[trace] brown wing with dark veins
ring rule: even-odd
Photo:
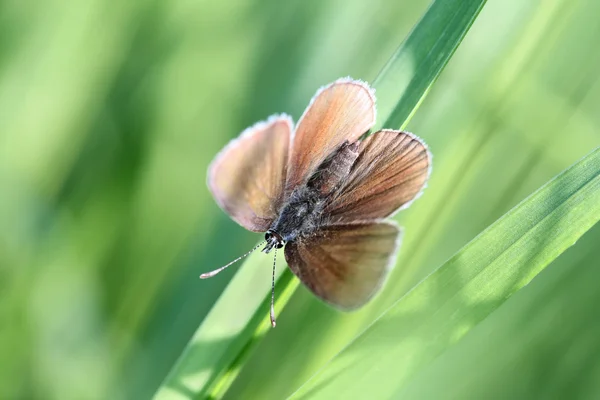
[[[337,308],[347,310],[359,308],[372,298],[381,287],[393,265],[400,242],[401,232],[394,223],[384,221],[339,225],[324,226],[312,236],[288,243],[285,248],[286,261],[293,272],[317,297]]]
[[[428,179],[431,165],[431,157],[426,145],[417,137],[409,133],[392,130],[382,130],[371,135],[361,142],[359,150],[359,155],[346,181],[342,186],[326,208],[325,213],[329,213],[332,223],[345,223],[358,221],[382,219],[389,216],[402,207],[406,206],[417,197],[424,187]]]
[[[266,122],[259,123],[243,132],[239,137],[228,144],[216,157],[209,168],[208,177],[208,186],[219,206],[238,223],[250,231],[263,232],[267,230],[276,217],[283,200],[284,189],[292,126],[291,119],[287,116],[277,116],[271,118]]]
[[[349,79],[340,79],[317,92],[298,123],[294,137],[290,157],[286,188],[289,192],[305,182],[308,177],[323,161],[328,156],[345,141],[354,142],[374,125],[376,117],[375,98],[372,90],[366,83]]]

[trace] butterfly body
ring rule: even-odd
[[[392,130],[380,130],[365,138],[361,138],[375,123],[375,99],[373,90],[364,82],[347,79],[340,79],[318,91],[295,128],[289,116],[275,116],[246,130],[217,156],[209,169],[208,185],[219,206],[243,227],[255,232],[265,232],[265,253],[284,247],[285,258],[292,272],[318,297],[336,308],[349,310],[361,307],[377,293],[394,264],[402,235],[401,229],[393,222],[385,219],[401,208],[408,206],[421,192],[429,176],[431,157],[425,144],[411,133]],[[223,268],[202,276],[213,276]],[[270,317],[274,325],[273,308]]]
[[[352,166],[358,156],[358,143],[345,142],[321,163],[305,184],[298,187],[291,193],[288,200],[283,206],[276,221],[269,229],[270,237],[279,237],[277,244],[282,245],[300,237],[308,237],[327,222],[327,216],[324,211],[329,199],[335,194],[349,174]],[[266,234],[267,245],[263,251],[268,254],[276,244],[271,244]]]
[[[305,186],[297,189],[290,195],[290,199],[283,207],[279,217],[269,229],[267,232],[275,233],[282,239],[278,243],[285,245],[301,236],[306,236],[312,233],[318,228],[324,207],[324,200],[313,190]],[[268,253],[272,247],[268,243],[264,252]]]

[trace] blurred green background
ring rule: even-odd
[[[104,0],[47,0],[43,2],[7,0],[0,3],[0,398],[89,399],[142,399],[151,397],[234,273],[233,268],[209,281],[198,281],[199,273],[218,267],[251,248],[258,238],[229,220],[216,206],[205,185],[206,168],[213,156],[245,127],[274,113],[288,112],[297,120],[316,88],[347,74],[371,82],[428,6],[428,1],[266,0],[133,0],[117,3]],[[226,398],[280,399],[288,396],[398,298],[490,224],[542,184],[600,144],[600,3],[596,0],[489,0],[459,49],[407,127],[427,141],[434,155],[433,176],[423,197],[397,218],[407,230],[398,265],[383,293],[365,309],[350,315],[336,313],[300,287],[278,317],[277,329],[270,331],[242,367]],[[406,398],[600,398],[600,251],[598,226],[416,378],[406,389]],[[264,257],[265,288],[270,282],[270,258]]]

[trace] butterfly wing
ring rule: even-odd
[[[424,187],[429,177],[431,164],[431,157],[426,145],[417,137],[409,133],[392,130],[381,130],[368,137],[360,143],[359,155],[347,179],[338,192],[332,199],[325,212],[330,214],[330,221],[337,223],[344,223],[362,220],[372,220],[386,218],[402,207],[408,206],[418,195]]]
[[[291,152],[286,187],[290,190],[305,182],[309,174],[331,153],[345,141],[353,142],[366,132],[374,125],[376,117],[374,92],[365,82],[348,79],[341,79],[319,90],[305,111],[298,123],[294,137]]]
[[[348,310],[359,308],[375,295],[384,282],[393,265],[400,242],[401,232],[394,223],[383,221],[329,226],[323,227],[310,237],[290,242],[285,246],[285,257],[290,268],[306,287],[322,300],[339,309]]]
[[[236,139],[229,143],[216,157],[209,168],[208,175],[208,186],[219,206],[239,224],[249,230],[257,232],[265,232],[277,216],[282,203],[292,127],[291,119],[286,115],[272,117],[266,122],[261,122],[246,130]]]

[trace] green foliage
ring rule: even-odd
[[[531,200],[500,219],[525,198],[599,145],[600,3],[594,0],[489,0],[475,21],[480,0],[418,1],[272,0],[241,1],[135,0],[119,3],[97,0],[4,1],[0,21],[0,308],[0,398],[80,399],[84,398],[149,399],[164,382],[160,395],[181,399],[207,395],[235,399],[278,399],[288,397],[304,384],[303,393],[322,396],[348,382],[355,367],[378,376],[355,390],[379,383],[382,391],[370,390],[373,396],[394,392],[403,398],[531,398],[597,398],[600,342],[598,268],[600,231],[598,224],[501,306],[502,301],[543,267],[594,221],[594,180],[575,188],[594,172],[581,163],[561,176],[572,176],[565,186],[549,183],[556,191],[543,199],[517,222],[523,231],[497,231]],[[280,111],[298,118],[317,87],[347,74],[376,83],[379,102],[379,126],[406,128],[424,138],[434,154],[433,176],[423,197],[396,217],[406,232],[398,263],[383,292],[365,308],[353,314],[337,313],[314,298],[279,264],[276,330],[267,326],[271,259],[254,255],[246,263],[204,282],[197,275],[227,262],[251,248],[256,239],[221,213],[205,187],[205,171],[212,157],[245,127]],[[467,264],[451,255],[471,253],[491,231],[499,236],[481,262]],[[334,368],[364,355],[365,359],[317,387]],[[400,349],[408,353],[391,370],[385,356]],[[397,337],[363,349],[389,328]],[[550,222],[574,221],[541,235]]]
[[[400,397],[407,381],[452,346],[514,293],[520,289],[592,227],[600,218],[600,148],[551,181],[492,225],[390,308],[370,327],[333,359],[293,396],[300,398],[365,398],[374,393],[383,398]]]
[[[265,311],[270,298],[268,294],[262,302],[257,302],[261,293],[269,293],[268,289],[250,277],[257,277],[258,263],[265,262],[259,257],[252,257],[247,261],[202,323],[158,393],[158,399],[180,398],[182,394],[177,391],[178,387],[187,386],[186,396],[221,398],[237,374],[241,365],[240,357],[247,357],[249,352],[264,335],[269,324]],[[377,90],[379,119],[398,125],[404,125],[407,119],[415,110],[424,96],[462,40],[486,0],[466,1],[458,0],[451,2],[441,0],[434,2],[403,44],[396,52],[376,79],[374,84]],[[278,282],[277,293],[284,292],[286,297],[279,296],[278,305],[283,304],[299,284],[286,269],[282,282]],[[255,299],[253,302],[245,301],[245,309],[236,306],[241,291]],[[236,326],[226,334],[214,335],[215,326],[220,331],[231,323],[233,317]],[[453,29],[446,28],[450,22]],[[214,340],[205,340],[209,336]]]
[[[379,124],[373,129],[390,128],[404,128],[459,45],[475,19],[486,2],[485,0],[463,0],[443,1],[435,0],[404,42],[391,58],[373,83],[377,91]]]

